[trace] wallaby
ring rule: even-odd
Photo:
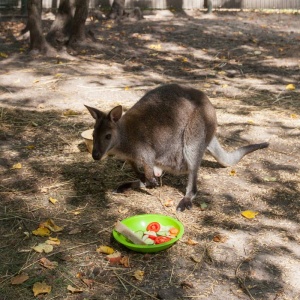
[[[92,116],[96,120],[93,133],[93,147],[92,156],[96,161],[104,158],[107,154],[114,155],[119,159],[128,161],[132,166],[140,181],[137,181],[123,184],[117,188],[117,192],[121,192],[130,187],[138,187],[141,181],[147,187],[153,187],[158,185],[155,177],[161,176],[163,170],[177,174],[182,173],[188,173],[188,181],[184,198],[180,201],[177,207],[178,212],[192,207],[192,201],[197,192],[197,175],[204,152],[207,148],[214,158],[223,166],[231,166],[239,162],[243,156],[256,150],[268,147],[268,143],[253,144],[242,147],[230,153],[226,152],[219,143],[215,135],[217,126],[216,112],[208,97],[201,91],[195,89],[174,84],[169,84],[157,88],[145,94],[135,105],[122,116],[122,106],[116,106],[107,114],[94,108],[86,106]],[[144,174],[139,171],[139,166],[143,167]]]

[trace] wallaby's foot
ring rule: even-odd
[[[123,193],[128,190],[142,188],[140,187],[144,187],[143,183],[139,180],[135,180],[137,181],[127,182],[126,182],[118,186],[113,192],[114,193]]]
[[[146,180],[146,184],[145,184],[147,188],[154,188],[158,186],[159,186],[159,185],[155,177],[152,177],[154,178],[148,179]]]
[[[176,209],[178,211],[182,212],[186,209],[190,210],[192,207],[192,200],[191,202],[190,198],[186,198],[184,197],[179,203]]]

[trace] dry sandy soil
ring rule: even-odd
[[[34,299],[32,287],[38,282],[44,282],[52,288],[49,294],[36,296],[40,299],[164,299],[300,299],[299,156],[300,142],[300,78],[299,70],[300,16],[296,14],[279,14],[219,12],[209,16],[198,12],[176,15],[163,11],[147,15],[143,21],[117,24],[109,21],[87,23],[87,28],[93,31],[97,41],[84,46],[67,59],[60,55],[55,58],[27,55],[28,40],[17,37],[24,24],[19,20],[0,22],[1,81],[0,94],[0,200],[0,299]],[[218,136],[228,150],[248,143],[268,141],[271,147],[246,156],[235,168],[222,168],[207,155],[199,171],[199,191],[192,210],[177,214],[175,208],[184,193],[186,177],[166,174],[161,178],[161,188],[139,190],[117,195],[112,193],[117,184],[132,178],[133,174],[127,165],[110,158],[100,163],[93,161],[80,136],[81,132],[93,126],[93,120],[84,108],[84,104],[108,110],[119,103],[128,109],[148,90],[161,84],[173,82],[187,84],[205,91],[217,109],[219,123]],[[149,255],[135,253],[124,248],[111,238],[111,231],[116,220],[143,213],[165,214],[179,219],[185,226],[183,238],[167,251]],[[49,218],[64,230],[50,236],[59,238],[60,242],[49,254],[38,253],[31,248],[48,239],[33,235],[32,231]],[[108,245],[129,257],[130,267],[108,263],[106,255],[95,252],[100,245]],[[55,269],[46,268],[39,263],[42,256],[58,263]],[[14,285],[10,281],[18,274],[27,274],[29,278],[25,282]],[[254,219],[246,219],[240,213],[247,210],[258,212]],[[143,280],[137,280],[133,275],[136,270],[144,271]],[[68,284],[83,291],[76,293],[68,291]],[[175,203],[171,206],[165,206],[167,199]],[[50,197],[58,200],[56,204],[49,202]]]

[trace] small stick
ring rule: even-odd
[[[141,292],[154,299],[158,299],[158,298],[144,291],[138,287],[134,285],[119,275],[116,275],[122,279],[122,281],[124,281],[131,286]]]
[[[117,277],[120,282],[123,286],[126,291],[128,291],[127,287],[125,285],[118,274],[114,271],[114,273]]]

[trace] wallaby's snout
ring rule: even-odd
[[[93,159],[96,160],[100,160],[101,159],[101,155],[100,152],[94,149],[93,148],[92,155]]]

